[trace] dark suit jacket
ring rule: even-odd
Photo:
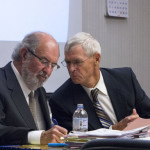
[[[113,106],[117,119],[118,122],[124,118],[132,113],[133,108],[136,108],[137,112],[140,116],[141,117],[146,118],[150,118],[150,100],[142,89],[137,80],[131,68],[121,68],[111,69],[101,68],[101,70],[107,90]],[[78,103],[83,103],[84,107],[88,114],[89,121],[88,126],[89,130],[94,130],[102,127],[102,126],[95,112],[92,102],[85,91],[82,87],[82,86],[78,84],[74,84],[71,80],[72,79],[68,79],[62,86],[55,91],[52,95],[50,99],[50,104],[54,118],[56,118],[59,124],[60,125],[66,128],[70,131],[72,130],[72,117]]]
[[[28,132],[32,130],[36,130],[36,128],[35,123],[27,103],[25,98],[18,81],[11,67],[10,63],[5,66],[5,67],[0,69],[0,145],[15,144],[27,144],[27,136]],[[46,101],[46,96],[44,88],[39,88],[36,92],[37,92],[39,101],[43,114],[46,125],[47,130],[51,127],[49,113]]]

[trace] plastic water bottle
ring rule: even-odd
[[[88,115],[86,111],[85,112],[83,104],[77,104],[77,108],[74,113],[73,116],[73,131],[88,131]]]

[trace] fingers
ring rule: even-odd
[[[137,114],[136,109],[133,109],[133,111],[132,115],[136,115]]]
[[[127,127],[129,120],[130,120],[129,117],[127,117],[123,119],[119,122],[113,125],[112,128],[114,130],[122,130]]]
[[[133,121],[138,118],[139,118],[139,116],[136,111],[136,109],[133,109],[133,113],[129,116],[127,118],[127,123],[129,123]]]
[[[128,126],[128,124],[132,122],[138,118],[139,118],[139,116],[136,111],[137,110],[133,109],[133,113],[129,116],[126,117],[119,122],[112,126],[112,129],[118,130],[122,130]]]
[[[56,124],[53,128],[59,129],[57,130],[63,134],[63,135],[67,135],[67,131],[68,133],[67,129],[64,128],[57,125]]]
[[[136,111],[136,109],[133,109],[132,115],[138,115],[139,116]]]
[[[127,117],[126,118],[127,123],[129,123],[133,121],[138,118],[139,118],[139,115],[131,115]]]
[[[68,131],[64,128],[57,125],[56,125],[50,130],[52,130],[52,134],[53,134],[55,138],[58,143],[62,143],[63,141],[62,142],[61,137],[65,137],[63,136],[67,135],[67,133]]]
[[[67,135],[67,130],[64,128],[57,125],[56,125],[50,129],[46,131],[42,132],[40,141],[41,143],[41,144],[56,143],[62,143],[63,141],[62,142],[61,137],[65,137],[63,136]]]

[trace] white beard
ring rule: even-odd
[[[41,71],[39,73],[35,74],[30,71],[29,72],[28,65],[30,61],[31,60],[26,60],[26,61],[22,66],[21,73],[22,71],[22,77],[27,86],[30,90],[35,90],[40,87],[44,85],[43,84],[48,78],[48,76],[45,72]],[[41,80],[37,78],[38,75],[42,75],[45,76],[45,80]]]

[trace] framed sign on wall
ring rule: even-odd
[[[128,18],[128,0],[107,0],[106,5],[106,16],[115,17],[119,17]]]

